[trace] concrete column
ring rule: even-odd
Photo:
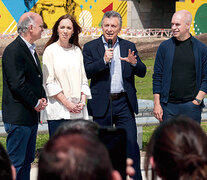
[[[127,26],[134,29],[143,29],[143,25],[139,15],[139,2],[138,0],[134,1],[133,0],[129,0],[128,2],[127,0]]]
[[[176,0],[128,0],[127,3],[127,23],[128,27],[133,28],[143,29],[150,28],[170,28],[170,24],[171,18],[173,14],[175,11],[175,6]]]

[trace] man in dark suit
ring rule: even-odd
[[[134,43],[122,39],[117,36],[121,29],[122,21],[120,14],[114,11],[110,11],[105,13],[102,19],[102,25],[103,35],[99,38],[85,44],[83,49],[84,63],[87,76],[91,81],[91,87],[92,99],[88,101],[88,109],[89,115],[93,116],[93,120],[102,126],[112,126],[114,125],[119,128],[124,128],[127,133],[127,149],[128,157],[132,158],[134,162],[134,167],[136,171],[135,180],[142,179],[140,169],[140,159],[139,148],[137,142],[137,132],[134,112],[138,114],[138,106],[134,81],[134,74],[140,77],[144,77],[146,72],[146,66],[141,61],[139,57]]]
[[[42,85],[42,73],[40,63],[36,52],[34,43],[36,40],[41,38],[41,34],[43,30],[43,22],[41,16],[35,13],[28,12],[22,15],[17,25],[19,36],[10,44],[6,48],[3,54],[2,60],[3,76],[3,87],[2,110],[3,120],[6,132],[8,133],[7,140],[7,151],[12,163],[15,167],[17,172],[17,180],[30,180],[30,168],[35,156],[35,149],[36,139],[39,117],[39,113],[47,104],[45,92]]]

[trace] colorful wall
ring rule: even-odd
[[[10,33],[16,31],[16,25],[21,15],[25,12],[31,11],[40,14],[43,18],[46,27],[51,29],[55,21],[62,15],[68,13],[74,15],[81,26],[86,28],[91,27],[100,27],[100,23],[104,12],[111,10],[115,10],[121,14],[123,19],[123,27],[127,27],[127,1],[113,0],[0,0],[0,33],[5,34]]]
[[[207,33],[207,0],[185,0],[185,2],[176,2],[176,11],[178,11],[184,9],[185,9],[191,12],[193,18],[192,21],[191,28],[190,30],[193,35],[198,35],[203,33]]]

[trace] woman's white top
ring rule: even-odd
[[[41,113],[41,121],[49,120],[72,119],[77,119],[79,118],[88,119],[88,113],[85,105],[82,112],[78,114],[70,113],[68,109],[60,102],[52,96],[59,94],[57,93],[63,92],[63,93],[67,99],[77,104],[81,99],[81,91],[87,96],[87,99],[91,99],[91,94],[90,89],[88,85],[88,80],[87,80],[83,63],[83,57],[80,48],[74,45],[70,48],[64,48],[60,46],[55,42],[47,47],[44,52],[43,57],[43,85],[45,89],[47,95],[48,101],[48,105]]]

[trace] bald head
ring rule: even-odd
[[[181,11],[177,11],[176,14],[175,12],[173,16],[176,16],[183,19],[185,23],[190,23],[191,25],[192,20],[192,16],[190,12],[186,10],[179,10]]]
[[[186,10],[180,10],[182,11],[178,11],[173,15],[171,23],[171,27],[173,35],[177,40],[182,41],[183,41],[189,38],[190,36],[190,29],[192,18],[192,16],[190,12]]]
[[[20,35],[25,39],[32,44],[36,40],[41,38],[41,34],[43,31],[43,22],[42,18],[39,14],[31,12],[26,12],[21,16],[17,25],[17,30]]]
[[[20,18],[18,23],[20,23],[30,18],[33,19],[35,19],[35,16],[39,15],[38,14],[31,12],[27,12],[23,14]]]
[[[35,20],[39,18],[41,18],[41,16],[39,14],[31,12],[27,12],[25,13],[21,16],[17,25],[18,30],[17,28],[17,30],[20,35],[21,35],[27,32],[29,26],[31,25],[35,26]]]

